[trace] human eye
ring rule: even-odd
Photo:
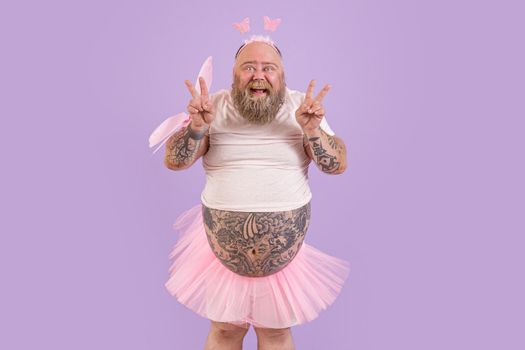
[[[265,68],[264,66],[264,71],[269,72],[271,72],[275,70],[276,69],[272,66],[266,66]]]
[[[248,65],[244,67],[244,70],[249,72],[253,72],[255,70],[254,66]]]

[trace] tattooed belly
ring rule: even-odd
[[[254,277],[266,276],[278,272],[291,262],[296,255],[302,244],[310,221],[310,205],[309,203],[300,208],[288,211],[272,212],[241,212],[212,209],[203,205],[203,212],[204,224],[209,244],[217,258],[230,270],[240,275]]]

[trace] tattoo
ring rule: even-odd
[[[326,134],[326,136],[328,140],[330,146],[340,154],[343,149],[343,147],[338,143],[337,142],[333,136]]]
[[[259,277],[273,274],[281,270],[291,262],[301,247],[310,222],[310,205],[309,203],[300,208],[288,211],[272,212],[241,212],[212,209],[203,205],[203,218],[209,244],[217,258],[230,270],[240,275],[254,277]]]
[[[315,158],[315,162],[316,162],[323,172],[327,172],[329,173],[339,170],[340,163],[336,155],[331,154],[328,150],[323,147],[320,137],[313,137],[308,139],[311,145],[313,150],[313,154]],[[329,137],[329,144],[334,141],[335,144],[335,140],[330,141]]]
[[[166,148],[167,148],[167,157],[170,163],[176,165],[180,165],[185,166],[190,164],[194,161],[196,153],[202,141],[201,139],[197,140],[191,137],[191,132],[187,126],[175,134],[168,140]]]

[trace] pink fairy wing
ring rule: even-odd
[[[159,144],[157,148],[152,153],[156,153],[165,143],[173,133],[190,123],[189,122],[189,116],[185,113],[179,113],[164,120],[152,133],[149,138],[149,148],[153,147],[158,144]]]
[[[158,144],[158,147],[152,152],[155,153],[162,147],[172,134],[189,124],[190,120],[188,114],[184,113],[179,113],[164,120],[152,133],[149,138],[149,147],[151,148]],[[195,86],[196,90],[200,93],[200,88],[199,77],[203,77],[209,91],[212,83],[212,56],[209,56],[203,63],[199,72]]]

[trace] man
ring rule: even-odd
[[[311,320],[336,297],[348,270],[343,261],[328,256],[303,243],[310,218],[310,193],[307,181],[308,164],[312,159],[321,171],[330,174],[340,174],[346,170],[346,150],[343,141],[332,134],[324,118],[323,99],[331,87],[327,85],[314,97],[314,80],[309,83],[306,95],[287,89],[280,52],[272,42],[260,39],[250,41],[239,49],[233,69],[232,91],[223,90],[210,97],[204,79],[200,79],[201,92],[197,92],[189,81],[185,83],[192,97],[188,105],[191,123],[171,137],[166,144],[165,165],[172,170],[186,169],[202,156],[207,175],[206,186],[202,194],[202,217],[195,225],[203,221],[207,247],[176,248],[179,262],[173,265],[173,275],[166,287],[184,304],[212,321],[205,349],[241,349],[244,336],[252,323],[257,335],[259,349],[294,349],[290,326]],[[204,258],[190,262],[179,256],[204,249],[212,250],[211,259],[202,267],[196,267]],[[317,271],[324,262],[339,271],[331,276],[328,270]],[[188,247],[200,236],[195,235],[185,243]],[[203,272],[212,266],[216,273]],[[201,268],[198,275],[192,272]]]

